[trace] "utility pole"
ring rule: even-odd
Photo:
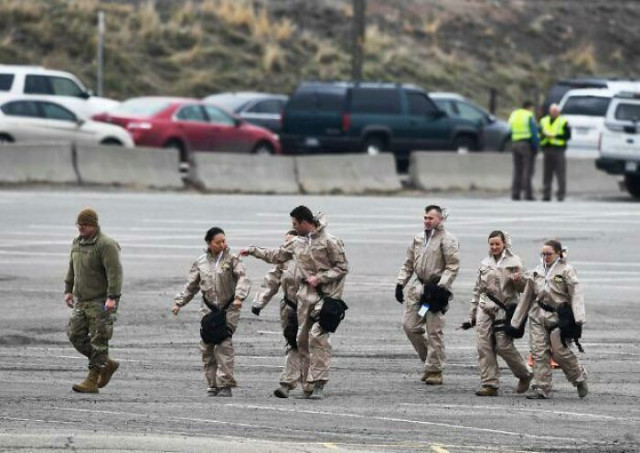
[[[102,97],[103,95],[103,58],[104,36],[105,31],[104,20],[104,14],[101,10],[98,13],[98,33],[97,56],[97,78],[96,95]]]
[[[353,12],[352,35],[352,79],[359,82],[362,78],[362,69],[364,57],[365,25],[365,20],[366,0],[353,0]]]

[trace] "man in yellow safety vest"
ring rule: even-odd
[[[540,143],[543,150],[543,201],[551,201],[552,180],[555,173],[558,187],[557,196],[558,201],[563,201],[566,194],[566,152],[567,142],[571,137],[571,130],[566,118],[560,114],[560,110],[558,104],[552,104],[549,109],[549,114],[540,120],[540,125],[541,139]]]
[[[525,200],[535,200],[533,195],[532,180],[538,144],[538,130],[533,111],[533,103],[530,101],[525,101],[521,107],[512,112],[508,121],[511,128],[511,132],[513,163],[513,170],[512,191],[511,195],[513,200],[520,200],[523,191]]]

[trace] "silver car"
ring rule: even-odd
[[[255,92],[227,92],[213,95],[204,98],[204,101],[217,105],[239,116],[248,122],[252,124],[266,128],[275,133],[279,133],[281,128],[281,114],[288,99],[287,95]]]
[[[429,95],[439,108],[451,116],[458,117],[472,121],[478,124],[482,127],[482,132],[481,143],[483,143],[482,150],[495,151],[504,151],[510,149],[510,143],[511,131],[508,123],[499,119],[492,114],[457,93],[435,92],[430,92]]]
[[[128,147],[134,147],[133,140],[127,131],[121,127],[90,120],[71,110],[70,106],[61,101],[53,101],[49,99],[39,99],[31,96],[27,98],[12,97],[0,100],[0,144],[32,142],[70,142],[88,144],[117,145]]]

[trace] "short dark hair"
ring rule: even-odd
[[[206,243],[209,243],[216,235],[221,234],[225,235],[225,233],[221,228],[217,227],[211,227],[206,233],[204,239]]]
[[[436,205],[427,205],[425,209],[425,213],[427,213],[432,210],[436,210],[441,216],[442,214],[442,209],[440,206]]]
[[[506,238],[503,232],[499,230],[495,230],[490,233],[488,238],[489,240],[492,238],[496,237],[500,237],[505,245],[506,243]]]
[[[290,212],[290,216],[296,219],[298,222],[307,221],[308,223],[315,224],[315,222],[312,211],[307,207],[302,205],[295,208]]]
[[[532,101],[528,100],[527,100],[523,102],[522,106],[524,109],[528,109],[533,107],[534,105]]]
[[[563,249],[561,243],[557,240],[547,240],[544,244],[544,246],[548,246],[552,247],[555,253],[561,256],[563,256]]]

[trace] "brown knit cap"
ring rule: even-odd
[[[78,215],[76,224],[81,225],[98,226],[98,215],[95,210],[90,208],[86,208],[81,211]]]

